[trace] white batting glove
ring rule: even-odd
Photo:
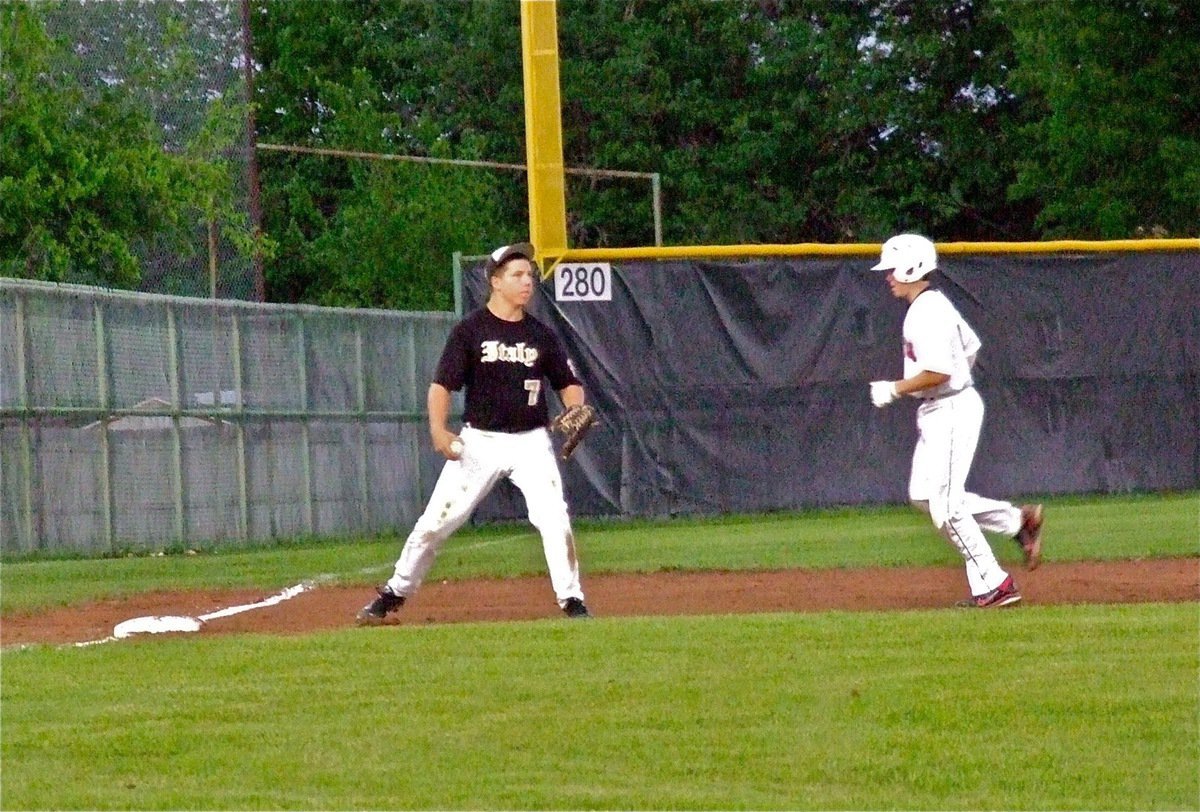
[[[870,394],[872,402],[876,407],[881,408],[890,404],[898,398],[895,382],[891,381],[876,381],[870,383]]]

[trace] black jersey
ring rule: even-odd
[[[464,422],[475,428],[486,431],[519,432],[545,426],[549,420],[544,388],[546,379],[555,391],[579,382],[556,335],[527,312],[519,322],[501,320],[484,307],[468,315],[453,328],[439,362],[434,382],[454,392],[466,387]]]

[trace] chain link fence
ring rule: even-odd
[[[44,551],[98,554],[313,536],[393,532],[414,522],[441,464],[427,443],[425,392],[456,314],[355,310],[219,301],[0,279],[0,553],[21,555]]]
[[[80,84],[92,94],[115,88],[129,94],[156,124],[164,150],[181,155],[195,153],[197,141],[214,116],[229,117],[221,126],[229,140],[211,160],[220,162],[229,181],[219,206],[242,221],[243,230],[251,223],[253,146],[250,135],[246,86],[246,45],[243,32],[244,7],[240,0],[181,0],[172,3],[149,0],[116,0],[112,2],[71,0],[38,5],[50,36],[69,44],[71,60],[55,68],[77,72]],[[260,298],[261,268],[231,240],[220,217],[192,225],[182,244],[164,236],[137,248],[142,266],[141,291],[191,296],[248,299]]]

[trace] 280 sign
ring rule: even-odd
[[[555,298],[559,301],[612,301],[611,277],[611,265],[607,263],[592,263],[570,264],[564,263],[555,267]]]

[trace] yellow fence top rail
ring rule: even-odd
[[[728,258],[795,256],[876,256],[882,247],[880,243],[835,244],[823,243],[719,245],[713,246],[649,246],[645,247],[568,249],[554,263],[610,260]],[[1081,253],[1159,251],[1200,251],[1200,237],[1173,239],[1083,240],[1063,240],[1032,242],[957,242],[937,243],[937,250],[944,255],[969,254],[1030,254],[1072,252]]]

